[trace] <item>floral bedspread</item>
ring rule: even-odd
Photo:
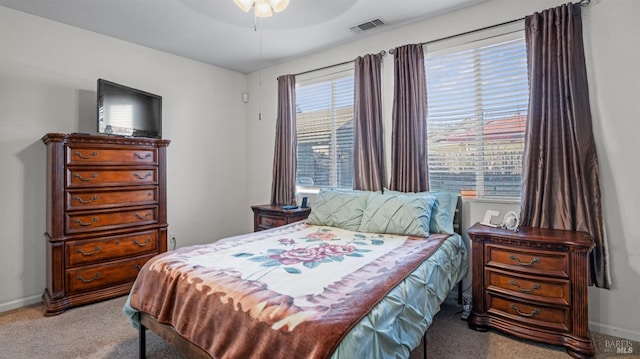
[[[268,231],[254,233],[204,245],[184,248],[158,256],[147,263],[140,273],[130,296],[132,308],[154,315],[161,323],[173,325],[177,332],[217,358],[261,357],[328,358],[351,328],[398,283],[438,249],[447,235],[433,235],[423,238],[353,232],[333,227],[320,227],[300,223]]]

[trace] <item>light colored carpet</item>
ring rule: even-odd
[[[122,312],[125,297],[73,309],[55,317],[43,317],[41,305],[33,305],[0,314],[0,359],[38,359],[42,358],[71,359],[106,359],[137,358],[138,353],[137,331],[131,327],[126,316]],[[538,344],[533,342],[521,340],[493,331],[482,333],[469,329],[466,322],[461,320],[457,312],[461,309],[458,305],[446,302],[436,316],[432,325],[428,331],[428,358],[433,359],[476,358],[506,359],[519,358],[523,359],[532,358],[552,359],[557,358],[569,358],[563,348]],[[151,332],[147,334],[147,358],[152,359],[187,359],[184,355]],[[618,339],[593,333],[598,353],[596,358],[620,358],[625,359],[640,358],[637,354],[640,350],[640,342],[623,343],[636,352],[632,354],[616,354],[616,350],[606,341]],[[423,357],[421,345],[411,354],[411,359],[418,359]]]

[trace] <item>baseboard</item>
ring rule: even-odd
[[[589,326],[591,331],[596,332],[603,334],[622,338],[640,342],[640,333],[619,328],[603,324],[590,321]]]
[[[29,305],[38,303],[42,301],[41,294],[33,296],[22,298],[16,300],[3,303],[0,303],[0,313],[11,310],[23,307]]]

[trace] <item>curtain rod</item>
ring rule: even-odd
[[[351,60],[349,61],[345,61],[340,63],[329,65],[322,67],[309,70],[298,73],[292,75],[297,76],[313,72],[331,68],[351,63],[355,60]],[[387,52],[385,50],[381,50],[378,54],[380,56],[385,56]]]
[[[456,34],[420,43],[423,45],[429,44],[446,40],[453,38],[470,34],[498,27],[509,25],[516,22],[523,21],[525,17],[520,18],[481,28],[468,31],[461,33]],[[355,60],[350,60],[339,63],[305,71],[298,73],[292,75],[296,76],[301,75],[309,73],[343,65],[348,64]],[[582,7],[586,7],[590,5],[591,0],[580,0],[576,2]],[[379,52],[379,55],[384,56],[387,52],[383,50]],[[394,54],[395,49],[390,49],[387,53]]]

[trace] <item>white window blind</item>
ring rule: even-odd
[[[353,180],[353,117],[354,83],[353,68],[328,75],[323,75],[310,80],[297,82],[296,93],[297,153],[297,186],[320,188],[326,187],[345,188],[352,188]]]
[[[466,190],[480,198],[519,198],[521,187],[521,162],[524,145],[524,134],[529,96],[526,51],[523,31],[504,37],[495,37],[467,44],[462,48],[446,50],[427,55],[425,60],[427,83],[428,115],[428,152],[430,189],[454,192]]]

